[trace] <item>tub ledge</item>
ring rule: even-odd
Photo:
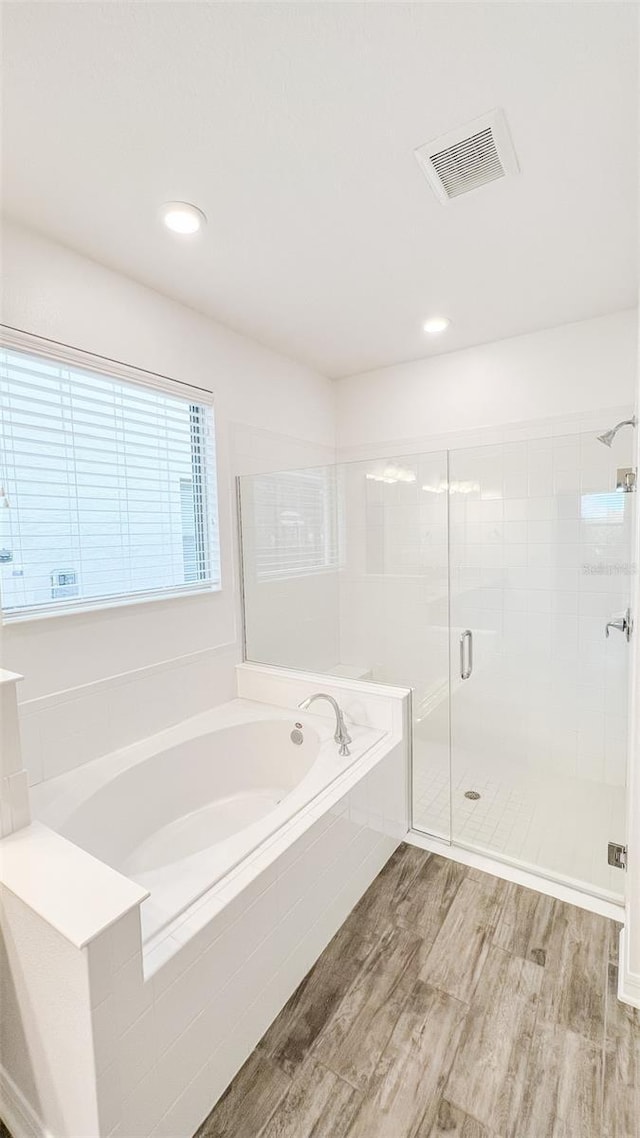
[[[0,884],[78,949],[84,948],[105,930],[133,909],[138,908],[149,895],[148,891],[39,822],[35,821],[0,841]]]

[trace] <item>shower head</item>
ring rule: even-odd
[[[634,427],[637,425],[637,420],[635,416],[630,419],[624,420],[620,422],[613,428],[608,430],[601,435],[597,436],[598,440],[608,447],[611,447],[618,431],[624,426],[628,425]]]

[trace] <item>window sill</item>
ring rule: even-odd
[[[222,584],[213,584],[187,590],[182,589],[159,594],[145,595],[89,600],[65,607],[54,607],[37,611],[31,611],[10,613],[2,612],[2,626],[71,617],[70,616],[107,611],[114,609],[151,604],[162,604],[180,599],[214,594],[222,592]]]

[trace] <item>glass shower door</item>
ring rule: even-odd
[[[456,843],[606,895],[621,894],[620,872],[607,865],[607,842],[624,841],[626,748],[629,648],[625,636],[614,629],[607,640],[604,626],[629,606],[634,568],[631,559],[635,494],[615,491],[617,468],[632,465],[630,431],[608,449],[590,433],[453,451],[449,458],[452,837]]]

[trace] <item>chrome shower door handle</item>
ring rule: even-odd
[[[459,643],[460,659],[460,677],[463,681],[469,679],[473,670],[473,637],[471,629],[467,629],[461,634]]]

